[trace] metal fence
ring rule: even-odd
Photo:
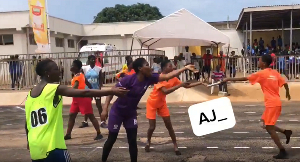
[[[71,65],[74,59],[80,59],[85,64],[89,55],[93,54],[99,57],[98,53],[87,52],[89,53],[76,53],[67,53],[35,54],[31,54],[19,55],[18,59],[11,60],[9,55],[0,57],[0,89],[29,89],[39,82],[39,78],[35,71],[36,64],[42,59],[47,58],[53,59],[58,65],[61,71],[62,80],[60,84],[69,85],[73,76],[70,71]],[[151,67],[154,57],[160,57],[164,56],[164,51],[154,50],[133,50],[132,52],[124,50],[122,51],[117,51],[107,52],[103,55],[104,65],[103,70],[104,84],[115,83],[116,81],[115,75],[120,71],[125,63],[125,57],[131,54],[132,58],[135,59],[141,57],[145,58],[149,62]],[[259,56],[254,56],[244,57],[236,56],[234,57],[216,57],[211,60],[211,70],[209,75],[212,75],[212,72],[216,70],[217,65],[219,65],[222,71],[225,71],[227,77],[245,77],[259,70],[258,66]],[[273,68],[277,70],[290,81],[299,81],[300,69],[300,55],[280,55],[275,57],[275,62]],[[204,65],[204,61],[202,58],[192,59],[192,61],[198,63],[198,68],[201,77],[203,73],[206,78],[208,75],[203,69]],[[190,73],[187,73],[180,76],[182,80],[196,79],[196,76]]]
[[[101,53],[97,52],[87,52],[83,53],[75,52],[58,53],[40,54],[21,54],[13,59],[11,55],[0,56],[0,89],[27,89],[31,88],[38,83],[40,79],[37,75],[35,71],[36,66],[38,62],[45,58],[49,58],[55,61],[59,67],[61,74],[61,84],[68,85],[70,84],[72,77],[70,70],[73,60],[78,59],[82,61],[84,66],[87,62],[87,57],[92,54],[98,58],[102,58],[104,65],[103,70],[104,84],[112,83],[116,82],[115,76],[122,68],[122,67],[126,62],[125,57],[130,55],[134,59],[142,57],[145,58],[152,66],[153,58],[157,57],[161,57],[165,55],[164,51],[156,50],[144,49],[146,50],[141,50],[119,50]]]
[[[205,78],[212,75],[213,71],[217,71],[216,70],[217,65],[219,65],[221,70],[226,73],[226,77],[246,77],[253,73],[257,72],[259,70],[258,66],[258,62],[261,56],[250,56],[248,57],[237,56],[233,57],[216,57],[211,60],[210,74],[207,73],[204,68],[204,59],[200,58],[195,58],[191,61],[197,66],[201,76],[204,74]],[[300,73],[300,55],[278,55],[274,60],[273,70],[274,68],[280,73],[289,81],[293,81],[295,82],[299,81]],[[181,80],[185,81],[191,79],[196,79],[196,75],[191,75],[191,73],[186,73],[181,76]]]

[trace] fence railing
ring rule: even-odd
[[[210,65],[210,73],[209,75],[205,66],[205,60],[202,58],[193,58],[192,61],[195,65],[196,68],[200,71],[200,75],[206,78],[212,75],[212,72],[216,70],[217,64],[221,68],[219,69],[226,73],[226,77],[246,77],[251,74],[256,72],[259,70],[258,66],[258,62],[261,56],[257,56],[241,57],[243,56],[228,57],[215,57],[211,60]],[[300,55],[288,55],[282,56],[276,56],[272,68],[278,70],[287,80],[292,81],[299,81],[300,73]],[[196,79],[197,77],[188,73],[186,75],[182,75],[182,80]]]
[[[35,54],[26,54],[18,55],[17,58],[13,58],[10,55],[0,56],[0,89],[29,89],[38,83],[40,79],[37,75],[35,71],[36,66],[38,62],[45,58],[49,58],[55,61],[59,67],[61,74],[61,84],[68,85],[70,84],[72,77],[70,70],[73,60],[78,59],[82,61],[83,65],[86,65],[88,56],[92,54],[96,56],[103,65],[103,82],[104,84],[117,82],[115,76],[122,68],[122,67],[126,62],[125,57],[130,55],[134,59],[142,57],[144,58],[152,65],[154,57],[160,57],[164,56],[164,51],[145,49],[146,50],[132,50],[131,52],[127,50],[119,50],[106,52],[102,53],[98,52],[87,52],[81,53],[77,52],[63,53]]]
[[[74,59],[80,59],[85,65],[87,61],[87,57],[91,54],[95,54],[99,59],[100,56],[96,53],[89,52],[87,53],[57,53],[33,55],[34,54],[19,55],[18,59],[10,59],[9,56],[0,56],[0,89],[27,89],[31,88],[39,82],[39,78],[35,71],[36,64],[42,59],[47,58],[53,59],[58,65],[61,72],[61,84],[69,85],[72,78],[72,75],[70,71],[71,65]],[[259,70],[258,66],[259,56],[240,57],[236,56],[237,57],[216,57],[211,60],[210,71],[210,77],[215,70],[218,64],[221,70],[226,72],[226,77],[245,77]],[[103,84],[115,83],[117,81],[115,76],[122,68],[125,63],[125,57],[130,55],[130,51],[113,51],[104,53],[103,58]],[[300,69],[300,55],[278,55],[274,60],[273,68],[277,70],[290,81],[299,81]],[[130,56],[134,59],[141,57],[145,58],[149,62],[151,67],[154,57],[160,57],[164,56],[164,51],[152,50],[133,50]],[[191,61],[198,66],[196,66],[200,72],[200,75],[204,74],[204,78],[208,76],[207,72],[204,68],[206,62],[201,58],[195,58]],[[198,77],[189,73],[188,73],[181,76],[181,80],[195,79]]]

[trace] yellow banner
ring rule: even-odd
[[[32,28],[34,33],[34,37],[37,45],[37,49],[34,51],[37,53],[51,53],[50,48],[48,40],[47,20],[46,9],[45,0],[28,0],[29,8],[29,13],[31,25]]]
[[[194,53],[197,55],[201,55],[201,47],[199,46],[189,46],[189,52]]]

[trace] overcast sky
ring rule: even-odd
[[[147,3],[153,6],[157,6],[160,10],[163,15],[166,16],[182,8],[185,8],[193,13],[205,21],[209,22],[218,21],[226,21],[228,15],[230,20],[237,20],[242,8],[257,6],[276,5],[283,5],[300,4],[300,0],[138,0],[140,1],[134,0],[48,0],[48,6],[50,15],[75,22],[84,24],[88,24],[93,22],[93,17],[105,7],[112,7],[116,4],[123,4],[128,5],[136,3]],[[11,11],[28,10],[28,0],[0,0],[0,12]]]

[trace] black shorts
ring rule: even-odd
[[[211,66],[203,66],[202,72],[210,73],[211,70]]]

